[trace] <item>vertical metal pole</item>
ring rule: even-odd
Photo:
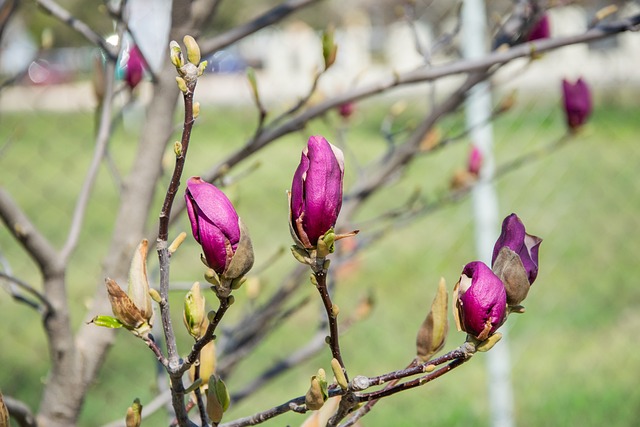
[[[484,82],[475,86],[470,92],[466,104],[466,123],[470,131],[471,142],[482,152],[483,160],[479,181],[471,194],[474,216],[476,249],[480,260],[490,265],[493,246],[498,234],[499,220],[497,194],[494,186],[489,180],[494,172],[494,161],[492,152],[493,136],[490,120],[492,105],[489,82]],[[503,329],[503,340],[486,354],[487,360],[489,397],[493,427],[514,427],[513,410],[513,394],[510,376],[511,365],[506,333]],[[486,12],[483,0],[464,0],[462,12],[462,48],[464,57],[469,59],[481,57],[488,52],[488,42],[486,36]]]

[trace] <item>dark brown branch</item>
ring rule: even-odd
[[[396,386],[358,396],[358,400],[361,402],[372,400],[378,400],[385,397],[423,385],[434,380],[451,371],[471,359],[468,358],[458,358],[460,359],[455,359],[444,367],[424,376],[396,385]]]
[[[329,327],[329,332],[328,343],[332,353],[333,358],[337,359],[341,366],[346,378],[348,379],[347,372],[342,357],[339,342],[339,336],[337,316],[337,311],[335,308],[328,291],[326,271],[324,269],[313,273],[317,282],[316,286],[321,297],[327,316]]]

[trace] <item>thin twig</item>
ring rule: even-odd
[[[329,339],[328,343],[332,353],[333,358],[337,359],[348,381],[347,372],[343,361],[340,349],[337,317],[338,313],[332,301],[328,291],[327,282],[327,276],[326,271],[323,269],[319,271],[314,271],[314,275],[316,279],[317,284],[316,286],[321,297],[327,316],[329,327]]]
[[[17,278],[0,271],[0,278],[2,278],[21,288],[31,294],[40,301],[41,305],[37,303],[11,291],[11,294],[13,298],[26,303],[35,308],[45,317],[49,315],[53,312],[53,307],[46,297],[40,292],[25,282]]]
[[[107,60],[105,67],[105,94],[101,112],[99,128],[97,134],[94,152],[92,160],[86,175],[82,183],[82,187],[78,196],[73,214],[69,231],[66,242],[60,252],[60,256],[65,264],[66,263],[76,247],[81,231],[90,197],[96,181],[101,163],[105,156],[107,148],[111,135],[111,120],[114,91],[114,83],[115,62]]]
[[[109,58],[113,61],[117,60],[118,53],[116,49],[90,27],[85,23],[74,16],[68,11],[52,0],[36,0],[37,4],[50,14],[55,17],[60,21],[64,23],[84,37],[89,41],[102,49]]]
[[[280,21],[292,13],[305,7],[322,0],[288,0],[274,7],[263,14],[244,24],[239,25],[209,40],[200,40],[199,44],[204,57],[254,33],[261,29]]]
[[[20,427],[37,427],[37,421],[35,416],[27,404],[21,401],[6,395],[4,395],[3,398],[5,404],[12,418],[17,422]]]

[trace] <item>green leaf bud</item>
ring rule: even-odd
[[[337,384],[345,391],[348,387],[348,383],[342,367],[337,359],[333,358],[331,361],[331,365]]]
[[[137,397],[131,406],[127,410],[125,421],[126,427],[139,427],[141,424],[141,413],[143,405],[141,405],[140,401]]]
[[[201,56],[199,45],[193,37],[189,35],[184,35],[183,42],[186,48],[188,61],[196,66],[200,64]]]
[[[184,300],[183,320],[186,328],[189,334],[196,339],[200,338],[206,329],[205,320],[205,299],[201,292],[200,286],[199,282],[195,282],[192,287],[187,293]]]

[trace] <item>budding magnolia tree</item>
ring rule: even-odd
[[[467,334],[458,348],[438,357],[434,357],[444,346],[448,328],[446,284],[443,278],[426,319],[417,333],[416,357],[409,367],[375,377],[351,376],[340,349],[339,308],[333,301],[328,284],[331,255],[342,238],[356,238],[357,231],[336,234],[335,228],[343,202],[344,154],[322,136],[310,136],[294,174],[289,195],[289,228],[293,243],[291,250],[295,259],[310,268],[312,284],[316,287],[326,313],[329,334],[326,341],[332,356],[333,381],[321,367],[312,379],[306,395],[291,399],[286,407],[267,409],[242,420],[230,421],[229,426],[252,425],[291,410],[301,413],[321,410],[329,398],[340,402],[332,406],[327,425],[335,426],[345,421],[349,426],[366,414],[379,399],[429,383],[470,360],[476,351],[488,351],[501,339],[499,328],[506,322],[509,314],[524,312],[522,304],[538,273],[538,252],[541,239],[526,232],[523,224],[516,214],[506,217],[493,251],[492,268],[480,261],[472,261],[465,266],[453,291],[453,311],[457,329]],[[204,276],[219,302],[217,310],[205,312],[205,301],[198,281],[184,297],[183,318],[187,331],[196,341],[186,358],[177,358],[175,333],[169,317],[168,280],[161,280],[159,293],[150,291],[145,268],[147,240],[143,240],[132,262],[128,295],[111,279],[106,280],[114,317],[102,314],[93,319],[94,324],[109,327],[125,327],[145,341],[169,374],[173,405],[178,424],[188,426],[194,423],[188,414],[190,408],[196,408],[200,425],[220,424],[230,403],[230,396],[223,379],[215,372],[215,358],[204,358],[202,352],[214,342],[216,330],[235,299],[233,292],[242,285],[254,262],[254,255],[249,234],[232,203],[220,189],[198,177],[188,178],[184,195],[193,236],[202,249],[202,260],[206,268]],[[192,108],[191,99],[202,67],[198,46],[193,38],[185,36],[188,63],[176,42],[171,43],[171,58],[178,72],[177,82],[185,100],[185,108]],[[184,124],[183,140],[176,144],[176,161],[171,186],[177,186],[189,143],[191,121]],[[149,330],[153,318],[152,297],[159,305],[165,338],[170,350],[166,356]],[[184,237],[179,236],[177,241],[167,247],[165,242],[159,241],[161,269],[168,270],[169,257],[161,254],[175,252]],[[477,169],[478,154],[472,151],[471,165]],[[169,212],[172,204],[170,199],[162,208]],[[192,371],[187,385],[183,374]],[[167,199],[176,192],[169,188]],[[127,425],[139,425],[139,418]],[[417,375],[417,379],[405,380]]]
[[[436,123],[461,107],[471,89],[494,76],[501,66],[519,57],[537,62],[543,53],[567,45],[591,41],[637,28],[640,14],[601,24],[611,10],[600,11],[592,27],[577,36],[552,38],[547,10],[537,1],[517,2],[495,35],[492,52],[479,60],[461,60],[438,66],[430,64],[429,53],[422,49],[428,67],[397,73],[318,101],[318,83],[336,63],[339,48],[333,30],[324,31],[319,55],[322,59],[307,94],[279,115],[266,107],[255,70],[249,69],[246,76],[258,115],[256,128],[248,142],[224,158],[212,152],[216,166],[193,177],[182,176],[191,144],[203,143],[191,133],[201,110],[193,95],[209,64],[202,58],[321,0],[287,0],[235,29],[214,38],[195,38],[184,33],[201,34],[207,17],[214,16],[221,2],[173,1],[170,34],[175,40],[168,45],[169,60],[155,72],[135,42],[127,53],[123,85],[127,95],[135,99],[146,77],[154,82],[138,152],[123,186],[112,240],[85,323],[78,329],[71,325],[67,292],[68,261],[77,247],[88,200],[112,132],[116,90],[115,69],[123,45],[114,45],[52,1],[39,2],[46,10],[100,48],[105,61],[97,71],[99,110],[94,159],[78,198],[66,243],[59,250],[38,230],[4,188],[0,188],[0,216],[13,236],[35,260],[42,275],[42,292],[3,272],[2,277],[24,292],[15,300],[28,301],[41,315],[52,361],[37,414],[20,402],[0,396],[0,427],[7,426],[10,414],[22,426],[76,426],[86,396],[117,333],[129,332],[148,348],[162,368],[161,382],[168,388],[169,416],[171,426],[245,426],[258,424],[290,412],[300,414],[300,425],[354,426],[383,398],[427,385],[473,359],[475,353],[489,351],[502,337],[500,330],[511,315],[524,313],[523,303],[538,275],[540,238],[528,233],[522,220],[514,213],[504,218],[500,235],[494,245],[490,266],[479,260],[451,260],[464,266],[458,277],[440,280],[423,322],[417,329],[414,354],[408,364],[368,377],[341,350],[342,331],[369,311],[370,300],[352,313],[335,304],[335,269],[350,255],[375,244],[385,233],[351,225],[363,204],[418,157],[439,151],[462,137],[438,135]],[[282,220],[291,237],[291,272],[263,303],[253,306],[234,323],[229,319],[241,287],[249,287],[255,264],[261,265],[260,254],[254,251],[249,229],[242,219],[250,213],[237,208],[225,193],[231,169],[281,137],[300,130],[307,141],[296,169],[289,170],[288,213]],[[229,415],[229,407],[287,368],[299,364],[304,357],[292,354],[275,369],[268,368],[245,390],[230,390],[225,382],[238,363],[295,310],[286,305],[308,276],[317,293],[324,317],[320,333],[301,354],[325,354],[326,366],[312,370],[307,390],[292,391],[289,399],[274,407],[252,407],[252,412],[234,420]],[[305,124],[334,110],[346,124],[358,112],[358,101],[395,88],[454,75],[465,76],[445,99],[432,99],[431,110],[417,123],[398,132],[382,129],[391,146],[380,158],[360,167],[353,181],[345,186],[345,172],[350,167],[344,144],[331,144],[332,137],[305,133]],[[566,115],[567,133],[550,144],[500,165],[487,177],[486,154],[477,146],[471,147],[464,171],[455,172],[436,201],[420,197],[381,215],[405,224],[469,193],[477,183],[495,179],[562,146],[580,133],[594,108],[588,83],[581,77],[575,82],[555,82]],[[188,258],[201,258],[202,274],[192,278],[186,290],[173,290],[170,267],[177,251]],[[163,406],[128,395],[131,407],[114,409],[114,417],[127,427],[144,425],[149,409]],[[163,176],[163,156],[173,128],[171,116],[181,94],[183,115],[181,139],[173,143],[173,167],[169,177]],[[125,20],[128,2],[109,2],[107,7],[121,37],[132,29]],[[166,188],[155,231],[149,234],[145,227],[159,184]],[[185,232],[174,232],[170,227],[185,210],[198,251],[180,245],[189,238]],[[148,270],[149,252],[155,246],[159,267],[157,280]],[[453,334],[453,349],[441,354],[448,342],[450,314],[460,335]],[[494,116],[509,110],[514,100],[507,97],[497,106]],[[449,34],[431,47],[434,52],[457,34]],[[412,20],[413,2],[405,2],[406,20]],[[181,292],[180,304],[171,304],[170,291]],[[191,340],[189,349],[180,344],[181,335]],[[215,309],[208,309],[207,298],[217,301]],[[276,193],[270,200],[287,200]],[[227,341],[220,339],[224,325]],[[287,155],[298,158],[298,150]],[[180,326],[172,321],[181,316]]]

